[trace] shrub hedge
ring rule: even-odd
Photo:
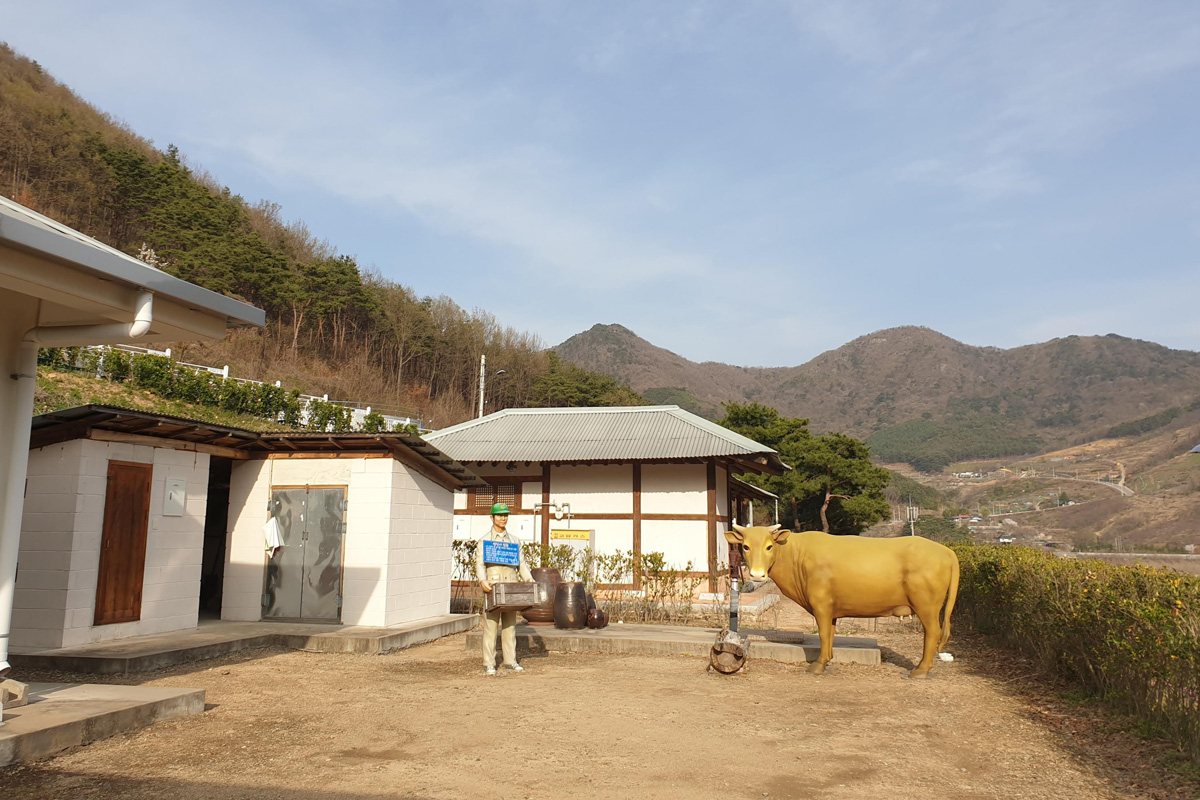
[[[1110,565],[1101,561],[1062,558],[1022,547],[973,544],[955,544],[962,568],[956,620],[983,634],[996,635],[1031,658],[1052,675],[1066,679],[1124,711],[1134,714],[1152,729],[1173,741],[1196,762],[1200,764],[1200,578],[1162,569]]]
[[[243,383],[222,378],[209,372],[180,365],[170,358],[151,354],[133,354],[117,350],[103,351],[76,347],[44,349],[39,354],[39,362],[57,369],[78,369],[115,382],[127,382],[136,388],[146,390],[168,399],[179,400],[282,423],[295,428],[301,427],[302,401],[298,389],[287,390],[268,384]],[[344,432],[352,430],[353,418],[350,408],[314,399],[309,403],[307,430]],[[380,432],[387,429],[386,420],[379,413],[372,413],[365,419],[363,431]]]

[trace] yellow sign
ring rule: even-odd
[[[590,541],[590,530],[551,529],[550,534],[550,540],[573,540]]]

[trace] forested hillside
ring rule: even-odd
[[[269,319],[266,331],[242,333],[222,343],[175,348],[189,360],[232,365],[237,374],[282,382],[308,392],[370,402],[380,409],[398,409],[445,426],[470,416],[478,381],[479,355],[486,352],[491,370],[505,370],[504,379],[488,382],[489,410],[520,405],[629,404],[642,399],[606,376],[552,361],[536,335],[504,326],[485,310],[464,310],[447,296],[420,297],[405,285],[359,265],[344,249],[321,238],[302,222],[285,220],[278,205],[266,200],[252,204],[202,170],[191,167],[173,145],[162,151],[73,94],[32,62],[0,44],[0,193],[189,281],[265,308]],[[385,265],[389,275],[404,274],[403,254],[400,263]]]

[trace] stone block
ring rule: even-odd
[[[28,701],[28,685],[11,679],[6,679],[0,682],[0,708],[4,709],[21,707],[27,705]]]

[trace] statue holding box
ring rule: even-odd
[[[500,632],[503,666],[513,671],[523,671],[516,658],[516,616],[519,609],[533,604],[533,579],[524,557],[519,541],[507,531],[510,510],[504,502],[492,505],[492,525],[490,531],[476,543],[475,564],[484,596],[484,619],[482,652],[486,675],[496,675],[495,651],[498,628]]]

